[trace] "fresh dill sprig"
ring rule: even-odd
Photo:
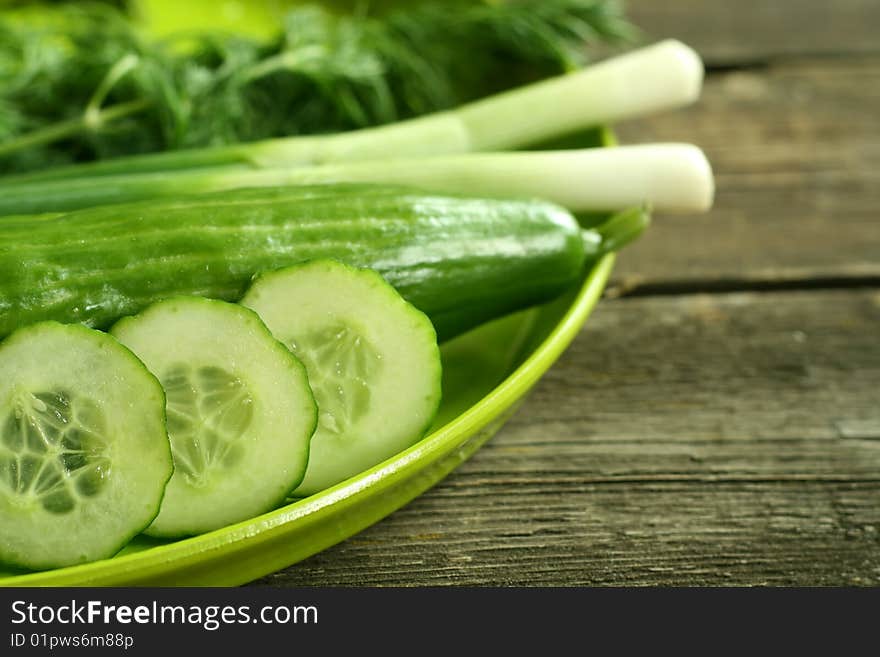
[[[12,173],[122,155],[242,142],[287,135],[327,133],[383,124],[450,107],[505,89],[582,66],[592,44],[623,41],[632,33],[617,2],[609,0],[513,0],[506,2],[443,1],[433,0],[376,14],[333,12],[316,3],[291,10],[277,38],[268,43],[229,34],[190,35],[159,42],[145,40],[129,17],[104,4],[70,3],[45,11],[44,21],[0,20],[0,173]]]

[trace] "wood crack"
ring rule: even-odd
[[[631,276],[612,281],[606,293],[609,298],[634,297],[673,296],[693,294],[719,294],[744,292],[761,293],[833,290],[852,290],[870,288],[880,289],[880,273],[875,275],[855,274],[850,276],[845,274],[821,276],[810,278],[762,278],[744,277],[740,278],[698,279],[641,280],[637,276]]]

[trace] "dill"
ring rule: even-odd
[[[0,16],[0,173],[18,173],[71,163],[142,153],[231,144],[287,135],[330,133],[389,123],[443,109],[584,65],[591,45],[626,40],[632,33],[619,4],[609,0],[521,0],[502,3],[434,0],[376,14],[333,12],[321,5],[306,5],[290,10],[277,37],[267,42],[230,34],[196,34],[158,41],[146,40],[126,14],[106,4],[71,3],[43,11],[39,20]]]

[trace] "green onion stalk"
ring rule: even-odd
[[[5,196],[12,187],[25,183],[213,168],[233,172],[272,170],[399,157],[416,157],[518,149],[540,144],[598,126],[609,125],[692,103],[700,96],[704,67],[696,52],[676,40],[667,40],[593,65],[582,70],[542,81],[445,111],[389,125],[329,135],[288,137],[238,144],[125,157],[10,176],[0,179],[0,190]],[[121,107],[114,111],[130,111],[135,108]],[[7,205],[3,212],[15,211]]]
[[[59,212],[100,205],[236,189],[347,182],[399,184],[445,194],[544,198],[576,212],[607,212],[647,203],[657,211],[702,212],[711,207],[714,191],[712,170],[702,150],[689,144],[651,144],[643,145],[549,151],[502,152],[387,159],[305,167],[276,168],[247,171],[200,169],[55,180],[23,184],[5,189],[0,197],[0,215]]]

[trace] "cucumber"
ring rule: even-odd
[[[309,260],[331,258],[357,267],[374,269],[433,321],[441,342],[500,315],[550,300],[577,283],[589,263],[605,252],[596,231],[583,231],[564,208],[542,201],[482,199],[428,194],[395,187],[363,185],[321,185],[316,186],[234,191],[208,195],[92,208],[54,217],[0,219],[0,337],[21,326],[48,318],[102,328],[123,316],[137,313],[151,303],[174,295],[197,295],[232,301],[240,299],[254,275]]]
[[[293,495],[304,496],[323,490],[371,467],[413,444],[424,435],[437,411],[441,395],[441,361],[435,331],[428,317],[408,303],[375,271],[351,268],[339,262],[326,260],[307,263],[262,275],[255,281],[241,302],[258,313],[275,337],[288,346],[304,363],[319,409],[318,427],[312,440],[307,474]]]
[[[160,380],[167,396],[167,425],[175,467],[158,515],[145,533],[155,536],[174,537],[198,534],[256,516],[277,506],[302,480],[308,459],[309,441],[318,421],[316,407],[302,363],[282,344],[276,340],[254,312],[236,304],[195,297],[177,297],[153,304],[138,316],[125,318],[114,324],[110,333],[133,351]]]
[[[160,507],[165,486],[172,474],[172,459],[165,427],[165,399],[158,381],[130,351],[108,335],[81,326],[45,322],[18,330],[0,346],[0,561],[35,570],[83,563],[112,556],[153,521]]]

